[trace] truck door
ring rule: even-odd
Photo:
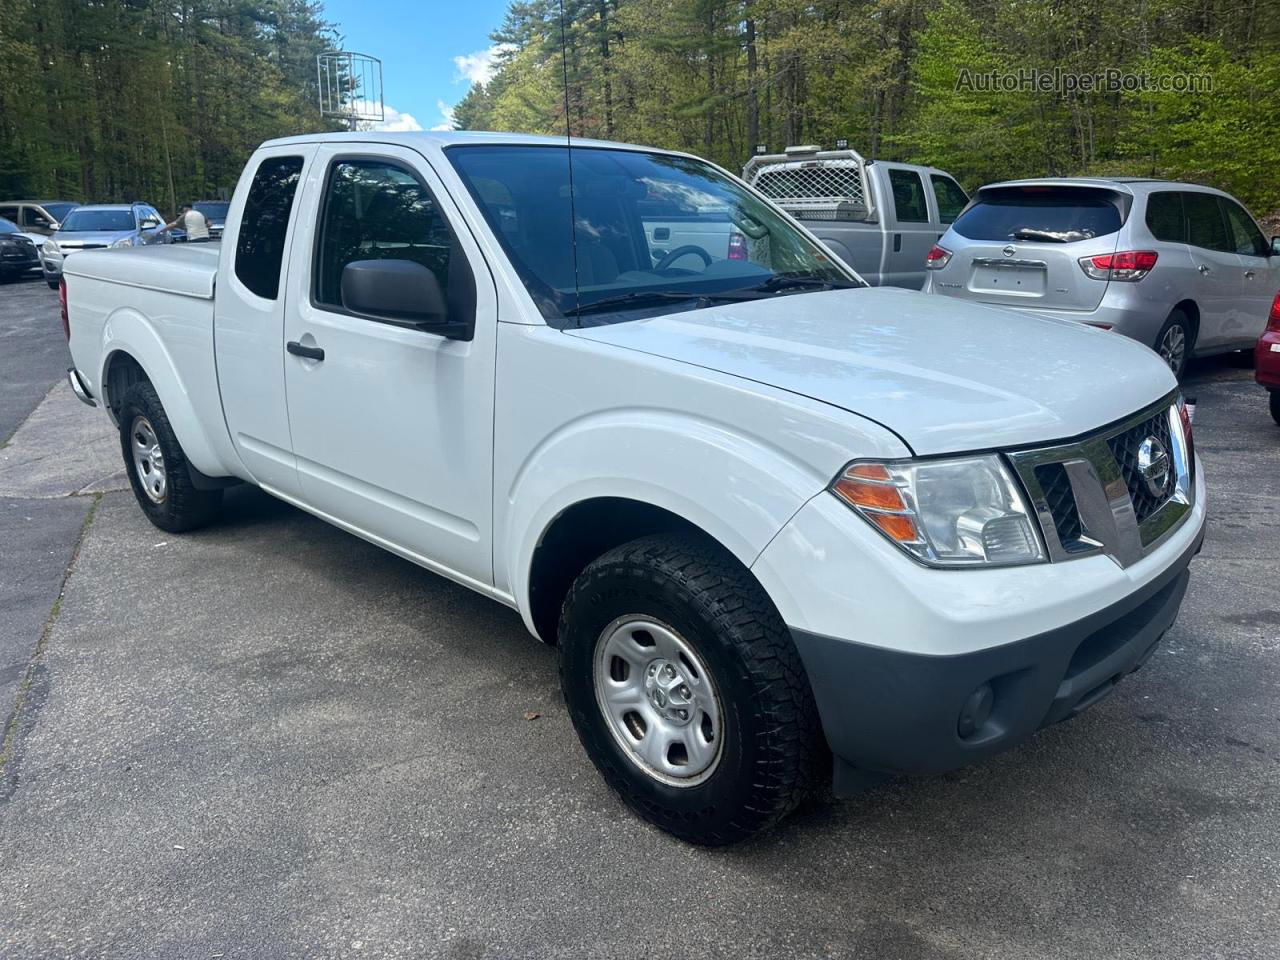
[[[291,445],[284,382],[284,295],[282,269],[297,214],[296,195],[315,150],[315,145],[293,145],[259,151],[242,175],[226,223],[215,296],[215,352],[219,385],[228,431],[244,465],[261,487],[289,498],[298,497],[299,484]]]
[[[339,143],[320,146],[303,193],[303,211],[289,258],[284,363],[290,425],[304,503],[341,524],[428,567],[467,582],[492,585],[491,529],[492,453],[497,293],[479,248],[428,162],[414,150],[379,144]],[[393,319],[349,310],[343,301],[343,269],[353,261],[407,260],[429,268],[447,297],[449,314],[474,311],[474,339],[449,339]]]
[[[914,168],[878,163],[871,168],[880,171],[880,195],[886,232],[882,284],[918,290],[923,286],[926,273],[925,263],[928,252],[937,238],[938,230],[930,216],[925,184],[919,171]]]

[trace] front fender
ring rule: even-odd
[[[594,414],[566,424],[538,445],[530,454],[506,491],[499,491],[507,517],[505,540],[496,553],[496,579],[513,593],[527,624],[532,628],[529,593],[533,555],[544,534],[556,518],[574,504],[601,497],[629,499],[660,507],[689,521],[724,546],[748,568],[775,535],[807,500],[823,489],[829,478],[742,428],[690,415],[652,409],[625,409]]]
[[[210,431],[197,414],[197,405],[216,404],[211,409],[217,413],[215,427],[222,428],[220,405],[216,392],[211,336],[206,336],[207,343],[200,343],[199,328],[178,328],[183,363],[191,362],[197,366],[184,377],[179,363],[150,320],[134,308],[121,307],[111,313],[103,327],[102,362],[97,379],[109,414],[114,418],[113,399],[107,395],[107,373],[114,357],[120,353],[128,354],[139,364],[155,388],[184,453],[191,464],[204,474],[215,477],[237,474],[234,454],[227,439]],[[209,396],[210,380],[214,393]]]

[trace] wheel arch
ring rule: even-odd
[[[742,571],[760,587],[761,594],[772,603],[765,588],[750,570],[749,565],[723,542],[690,520],[668,509],[643,500],[614,496],[597,496],[575,502],[559,512],[543,530],[530,559],[523,612],[532,632],[545,643],[554,644],[562,605],[574,581],[593,560],[616,547],[651,534],[678,533],[706,543],[742,565]]]
[[[1192,298],[1185,298],[1174,305],[1165,321],[1175,313],[1181,312],[1187,317],[1192,327],[1191,331],[1192,335],[1191,350],[1193,351],[1198,338],[1200,323],[1200,310],[1197,303]]]
[[[158,395],[186,457],[196,469],[210,476],[223,476],[231,473],[197,415],[190,393],[169,352],[151,323],[133,309],[125,308],[114,313],[105,325],[101,367],[98,381],[104,404],[114,424],[119,425],[117,414],[120,400],[130,385],[142,379],[150,382]]]

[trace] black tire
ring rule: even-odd
[[[1186,312],[1176,308],[1167,319],[1156,336],[1153,347],[1169,365],[1175,376],[1180,380],[1185,372],[1187,362],[1191,356],[1194,348],[1196,331],[1195,326]],[[1166,355],[1166,338],[1171,336],[1176,327],[1181,332],[1182,346],[1181,358],[1176,362]]]
[[[54,281],[46,280],[47,285],[50,289],[57,290],[59,287],[59,281]]]
[[[654,535],[615,548],[591,563],[575,582],[563,607],[559,630],[560,676],[572,721],[586,751],[607,782],[639,816],[685,841],[704,845],[724,845],[747,838],[775,824],[803,800],[829,758],[807,676],[791,638],[775,608],[744,566],[715,545],[682,535]],[[595,684],[596,649],[606,630],[618,620],[637,613],[671,626],[704,662],[719,695],[722,719],[718,759],[704,779],[694,785],[671,785],[653,776],[618,742],[597,700]]]
[[[1280,390],[1269,392],[1269,409],[1274,421],[1280,426]]]
[[[121,402],[118,413],[122,453],[132,488],[139,506],[154,525],[167,532],[178,533],[193,530],[208,524],[217,514],[222,498],[222,490],[200,490],[194,486],[187,468],[187,461],[159,398],[150,382],[142,379],[128,387]],[[134,461],[135,434],[145,424],[149,424],[162,457],[164,488],[156,500],[144,488],[141,468]]]

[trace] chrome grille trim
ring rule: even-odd
[[[1190,512],[1194,499],[1193,474],[1174,394],[1147,407],[1124,420],[1084,437],[1051,446],[1005,452],[1021,482],[1037,517],[1050,560],[1059,561],[1100,554],[1110,556],[1121,568],[1132,565],[1158,546]],[[1127,471],[1117,459],[1127,434],[1144,426],[1154,427],[1156,434],[1168,438],[1173,466],[1173,486],[1162,501],[1143,503],[1143,518],[1136,513]],[[1066,497],[1060,480],[1065,472],[1071,495]],[[1073,503],[1075,515],[1069,513]]]

